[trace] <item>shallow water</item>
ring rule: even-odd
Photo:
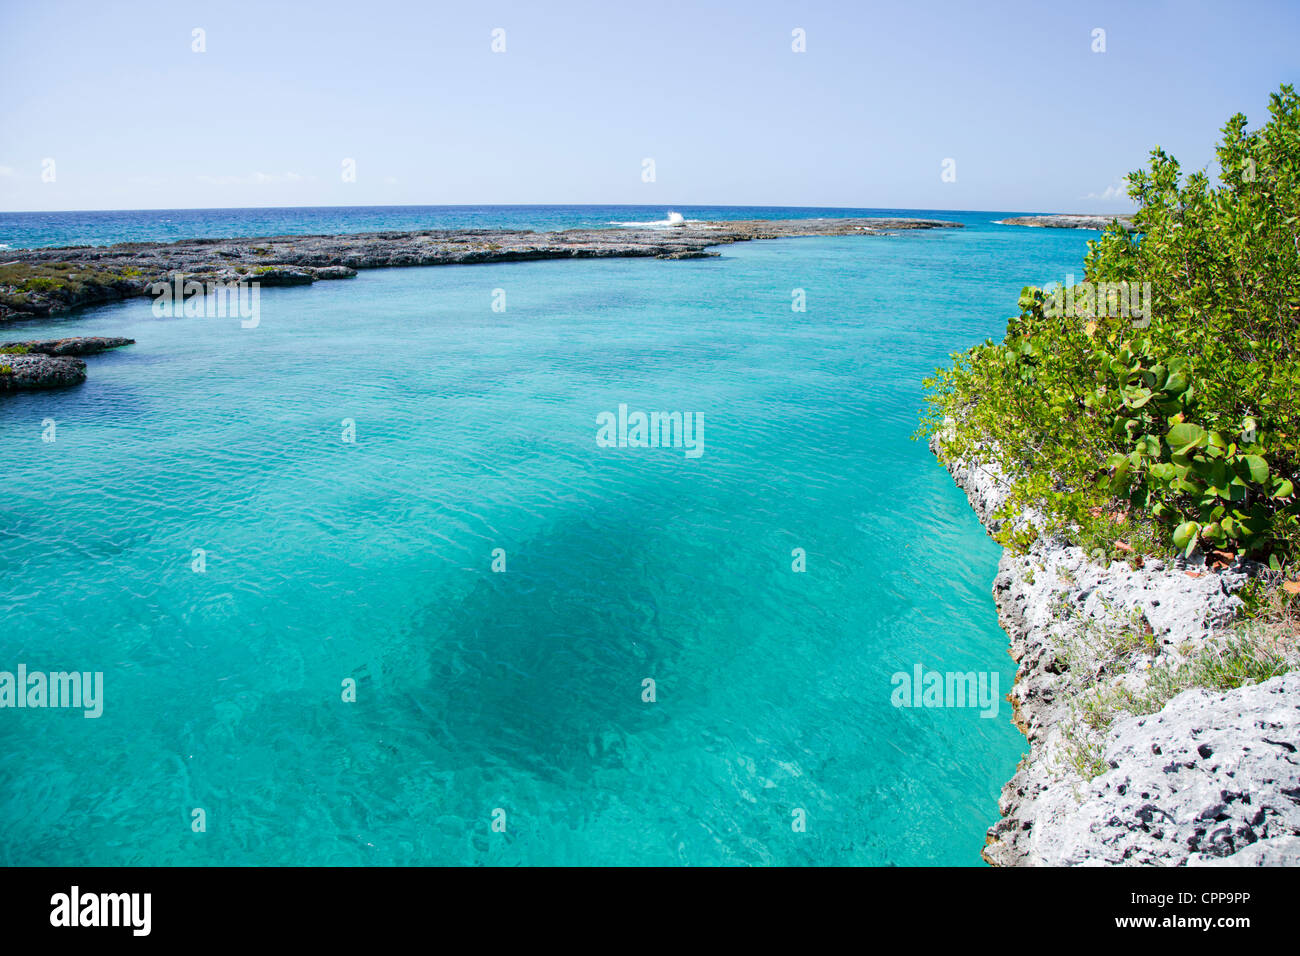
[[[0,669],[103,671],[104,716],[54,710],[0,710],[0,862],[8,864],[976,864],[1001,789],[1024,749],[1005,700],[993,720],[970,708],[894,708],[890,675],[913,668],[996,673],[1004,695],[1015,672],[988,593],[999,551],[914,432],[922,377],[951,351],[1002,333],[1021,286],[1076,272],[1087,233],[988,226],[995,214],[964,214],[970,229],[876,238],[799,239],[728,246],[720,259],[544,262],[362,272],[355,280],[262,291],[260,326],[243,330],[237,319],[155,318],[146,299],[7,331],[15,338],[69,334],[130,335],[138,344],[88,360],[89,381],[78,389],[0,398],[4,509],[0,530]],[[619,407],[703,414],[705,450],[597,447],[596,415]],[[793,548],[806,549],[807,573],[791,572]],[[192,809],[206,810],[207,832],[191,832]],[[807,312],[791,312],[793,288],[806,290]],[[357,702],[341,701],[343,679],[357,681]],[[507,572],[491,572],[494,548],[505,549]],[[493,289],[506,290],[507,311],[491,311]],[[656,681],[657,701],[642,702],[642,679]],[[506,832],[492,832],[493,809],[506,811]],[[355,421],[356,443],[342,442],[343,419]],[[806,811],[806,833],[792,830],[793,809]],[[44,420],[56,422],[56,442],[42,442]],[[192,571],[195,549],[206,550],[206,571]]]

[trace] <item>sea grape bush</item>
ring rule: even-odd
[[[1294,491],[1300,462],[1300,97],[1287,84],[1271,97],[1269,122],[1253,133],[1240,113],[1227,121],[1218,150],[1219,183],[1200,171],[1182,179],[1177,161],[1156,148],[1149,168],[1129,175],[1129,194],[1139,205],[1132,233],[1115,223],[1087,247],[1084,281],[1119,286],[1150,283],[1151,309],[1141,324],[1108,317],[1104,308],[1062,315],[1042,289],[1025,288],[1004,340],[970,349],[928,380],[922,435],[942,433],[948,454],[993,457],[1014,480],[1007,512],[1035,509],[1053,530],[1094,549],[1140,553],[1215,551],[1247,554],[1278,567],[1300,551],[1300,501]],[[1009,529],[1002,536],[1011,545],[1026,543]]]

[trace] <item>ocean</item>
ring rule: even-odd
[[[691,218],[900,215],[957,220],[967,228],[871,237],[803,238],[733,245],[707,260],[580,260],[364,271],[352,280],[262,290],[256,329],[233,318],[156,318],[146,298],[3,329],[5,339],[122,334],[137,344],[90,358],[84,386],[0,397],[0,670],[102,672],[102,716],[52,709],[0,710],[0,863],[80,865],[525,865],[976,865],[1002,788],[1026,748],[1004,699],[998,708],[896,706],[898,673],[978,673],[1005,695],[1015,673],[989,592],[1000,552],[915,432],[924,376],[952,352],[1003,334],[1021,287],[1079,274],[1089,232],[994,226],[1007,212],[592,206],[204,210],[0,215],[0,242],[13,248],[217,236],[471,227],[560,228]],[[598,445],[598,416],[621,409],[691,413],[702,423],[702,451]]]
[[[852,208],[723,206],[535,205],[495,206],[455,205],[439,206],[282,207],[226,209],[59,212],[0,212],[0,249],[78,245],[105,245],[119,242],[314,234],[325,235],[396,230],[492,228],[541,231],[663,223],[670,211],[692,220],[783,219],[829,217],[912,217],[961,221],[976,225],[1019,213],[954,213],[950,211]]]

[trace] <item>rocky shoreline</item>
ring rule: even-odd
[[[1104,230],[1114,221],[1118,220],[1125,229],[1132,231],[1134,227],[1132,217],[1128,215],[1109,215],[1054,214],[1044,215],[1013,217],[996,221],[997,224],[1033,227]]]
[[[1300,865],[1300,671],[1292,670],[1261,683],[1221,692],[1190,687],[1157,706],[1132,706],[1134,701],[1163,701],[1152,688],[1181,686],[1170,679],[1228,631],[1254,568],[1240,563],[1215,571],[1199,558],[1098,565],[1082,549],[1042,536],[1023,555],[1004,551],[992,591],[1018,670],[1009,699],[1030,750],[1000,795],[1001,818],[989,831],[983,859],[996,866],[1073,865]],[[995,514],[1008,494],[1006,477],[988,464],[946,458],[938,435],[930,444],[990,532],[1000,525]],[[1106,707],[1125,702],[1108,717]]]
[[[359,269],[585,258],[632,257],[687,259],[715,256],[710,247],[744,241],[812,236],[883,235],[911,229],[962,228],[960,223],[937,220],[882,218],[822,218],[816,219],[685,222],[670,226],[570,230],[540,233],[527,230],[430,230],[337,235],[284,236],[129,243],[100,247],[83,246],[7,251],[0,265],[0,322],[44,317],[83,307],[149,294],[154,284],[172,282],[177,275],[203,283],[256,282],[263,286],[302,285],[317,281],[352,278]]]
[[[135,343],[132,339],[116,337],[74,337],[55,340],[0,342],[0,392],[65,387],[83,383],[86,377],[86,363],[78,356],[95,354]]]

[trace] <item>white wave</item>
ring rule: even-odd
[[[681,214],[674,211],[668,211],[664,220],[652,221],[610,221],[609,224],[623,227],[636,228],[663,228],[683,226],[689,223],[697,223],[702,221],[693,219],[687,220]]]

